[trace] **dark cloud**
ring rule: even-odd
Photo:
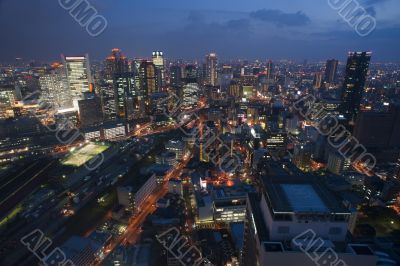
[[[363,6],[368,13],[369,14],[374,17],[376,17],[377,11],[376,12],[376,7],[382,5],[391,0],[362,0],[361,2],[361,6]]]
[[[363,0],[362,2],[367,5],[370,6],[380,5],[385,3],[391,0]]]
[[[249,19],[245,18],[233,19],[229,19],[221,22],[211,21],[208,20],[204,13],[196,11],[191,11],[187,18],[187,24],[184,29],[201,32],[203,31],[208,32],[218,32],[218,33],[222,32],[227,31],[231,33],[241,33],[241,34],[245,33],[247,34],[251,32],[251,24]]]
[[[323,32],[313,33],[309,35],[318,39],[322,38],[326,40],[338,41],[342,42],[344,40],[354,41],[358,41],[366,43],[366,44],[371,43],[377,43],[379,42],[383,45],[375,46],[373,47],[380,47],[384,49],[393,46],[400,46],[400,25],[396,25],[398,26],[383,28],[378,28],[372,31],[370,35],[363,37],[357,35],[354,31],[350,30],[340,30],[327,32]]]
[[[262,9],[249,13],[252,18],[267,22],[273,23],[279,26],[303,26],[308,24],[312,21],[311,20],[307,15],[300,11],[299,11],[295,13],[286,13],[280,10],[266,9]]]

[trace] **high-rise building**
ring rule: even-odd
[[[141,68],[142,60],[134,60],[131,65],[131,69],[133,73],[134,77],[135,84],[134,89],[132,92],[132,94],[134,102],[134,110],[137,110],[137,114],[134,115],[137,117],[144,117],[146,114],[146,100],[148,99],[147,95],[147,91],[145,89],[143,82],[142,83]]]
[[[342,90],[341,105],[341,113],[348,122],[355,119],[359,111],[363,93],[371,57],[371,52],[349,52],[348,59],[346,69],[345,78]]]
[[[319,72],[318,72],[316,73],[315,73],[313,85],[315,89],[320,89],[322,85],[322,83],[323,73]]]
[[[152,59],[154,66],[155,64],[156,72],[156,77],[157,81],[158,91],[161,91],[165,86],[165,69],[164,65],[165,65],[164,59],[164,55],[162,51],[154,51],[152,54]]]
[[[218,69],[217,71],[218,65],[218,59],[216,54],[215,53],[211,53],[206,56],[206,70],[205,68],[206,74],[206,83],[207,85],[216,86],[218,82]]]
[[[185,82],[185,84],[193,83],[197,83],[198,81],[198,74],[197,69],[195,65],[187,65],[185,68],[184,76]]]
[[[322,264],[341,265],[365,265],[371,266],[376,265],[378,258],[368,245],[352,244],[347,236],[354,230],[356,219],[356,212],[345,207],[340,199],[316,178],[308,175],[295,177],[282,174],[274,174],[262,177],[263,189],[261,195],[248,193],[243,256],[243,265],[251,266],[262,265],[294,265],[307,266],[318,261]],[[276,171],[282,172],[278,165]],[[276,169],[270,169],[272,173]]]
[[[133,118],[134,112],[134,95],[136,94],[136,90],[134,74],[130,73],[122,74],[115,76],[116,103],[117,117],[123,119],[128,119]]]
[[[294,150],[293,161],[296,166],[301,170],[305,172],[309,172],[311,169],[311,164],[312,154],[313,148],[312,143],[298,143],[300,144],[295,145]]]
[[[233,71],[232,66],[228,65],[224,65],[222,69],[222,72],[220,77],[220,81],[221,89],[225,91],[228,89],[233,78]]]
[[[115,88],[113,82],[114,81],[102,81],[99,85],[100,89],[100,95],[101,99],[102,109],[104,116],[104,120],[107,121],[115,120],[117,118],[116,101],[116,97]]]
[[[181,87],[182,85],[182,67],[178,65],[174,65],[170,67],[170,83],[171,87],[175,88],[176,89]]]
[[[266,69],[267,73],[268,80],[273,79],[274,69],[274,68],[272,60],[268,60]]]
[[[112,80],[114,79],[116,75],[120,75],[129,72],[129,66],[127,58],[123,55],[120,49],[116,48],[113,48],[110,56],[106,58],[105,63],[104,76],[106,80]]]
[[[355,125],[353,134],[355,138],[357,138],[359,142],[368,148],[376,148],[380,149],[400,147],[400,107],[392,105],[387,112],[376,112],[372,111],[366,112],[360,112],[357,118]]]
[[[183,108],[187,108],[189,109],[196,106],[198,102],[199,96],[199,85],[196,83],[190,83],[183,86],[183,102],[182,106]]]
[[[150,61],[142,61],[140,67],[139,72],[140,70],[140,77],[142,89],[144,90],[147,96],[149,96],[154,93],[158,92],[158,82],[156,76],[156,68],[154,63]]]
[[[64,56],[62,57],[63,63],[66,67],[68,84],[71,92],[71,96],[73,101],[74,107],[77,108],[79,100],[84,99],[84,94],[89,92],[93,92],[93,87],[90,67],[89,58],[87,54],[84,56],[78,56],[72,57]]]
[[[7,118],[13,116],[12,111],[12,107],[14,106],[15,98],[15,87],[13,86],[0,86],[0,118]]]
[[[338,60],[334,59],[329,59],[331,60],[327,60],[326,64],[325,75],[324,81],[328,83],[334,83],[334,82],[336,79],[338,63]]]
[[[79,109],[79,114],[80,126],[82,127],[86,127],[93,126],[99,124],[103,122],[103,117],[100,98],[96,97],[92,97],[94,98],[86,99],[78,101]]]
[[[62,65],[57,63],[53,63],[50,72],[44,75],[39,78],[39,82],[41,89],[41,100],[46,103],[52,106],[55,110],[71,108],[73,106],[71,92],[68,83],[66,71],[65,67]]]
[[[350,160],[346,158],[342,155],[337,152],[338,151],[331,151],[331,153],[329,155],[327,166],[327,168],[330,172],[335,174],[338,175],[342,175],[344,171],[348,170],[351,164]]]

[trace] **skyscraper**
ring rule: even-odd
[[[273,68],[274,68],[272,60],[268,60],[266,69],[267,73],[268,80],[273,78]]]
[[[225,91],[226,90],[227,90],[233,78],[233,71],[232,66],[228,65],[224,65],[222,69],[222,73],[220,79],[220,81],[221,89]]]
[[[54,63],[51,70],[46,74],[39,78],[39,82],[41,89],[41,100],[52,106],[56,111],[60,109],[71,108],[72,106],[72,101],[71,92],[68,83],[67,77],[66,70],[64,66],[58,63]]]
[[[183,102],[182,107],[186,109],[188,109],[192,108],[196,106],[198,102],[199,85],[196,83],[190,83],[183,86]]]
[[[80,112],[79,114],[80,122],[80,126],[82,127],[86,127],[95,125],[100,124],[103,120],[103,114],[102,114],[100,98],[96,97],[92,97],[94,98],[86,99],[78,101],[79,108]]]
[[[152,54],[152,59],[154,66],[155,64],[156,72],[156,77],[157,81],[158,91],[161,91],[162,89],[165,85],[165,74],[164,59],[164,55],[162,51],[154,51]]]
[[[218,71],[217,73],[218,62],[217,55],[214,53],[210,53],[210,54],[206,56],[206,83],[207,85],[216,86],[218,82]]]
[[[328,83],[333,83],[336,79],[337,72],[338,60],[334,59],[329,59],[331,60],[327,60],[326,65],[325,73],[325,77],[324,81]]]
[[[341,113],[348,122],[354,120],[358,114],[363,93],[370,61],[371,57],[371,52],[349,52],[347,64],[346,69],[345,78],[342,90],[341,105]]]
[[[158,92],[158,86],[156,76],[156,68],[154,63],[150,61],[142,61],[140,67],[140,77],[142,89],[145,91],[147,96],[149,96],[154,93]]]
[[[186,84],[191,83],[197,83],[198,81],[198,74],[197,69],[195,65],[187,65],[185,68],[185,75],[184,73],[185,82]]]
[[[78,100],[84,99],[84,93],[93,92],[93,87],[90,68],[89,58],[87,54],[84,56],[80,56],[70,57],[62,56],[63,63],[66,67],[68,84],[70,89],[73,102],[75,108],[78,108]]]
[[[130,73],[127,73],[116,76],[115,80],[116,96],[116,106],[117,114],[118,118],[122,118],[127,119],[131,118],[134,112],[134,104],[133,95],[135,92],[135,82],[134,75]]]
[[[294,150],[293,161],[296,166],[300,169],[305,172],[309,172],[311,168],[311,164],[312,152],[313,148],[312,143],[299,143],[295,145]]]
[[[118,75],[123,74],[129,71],[129,66],[127,58],[123,55],[120,49],[116,48],[113,48],[110,56],[106,58],[105,63],[104,77],[108,80],[113,80],[117,74]]]
[[[316,73],[315,73],[313,85],[315,89],[320,89],[322,85],[322,74],[324,73],[318,72]]]
[[[174,65],[170,67],[170,83],[171,87],[176,88],[174,89],[181,87],[182,85],[182,67],[178,65]]]

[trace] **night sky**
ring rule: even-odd
[[[168,58],[202,59],[207,52],[216,51],[221,59],[270,59],[319,60],[334,57],[344,60],[348,50],[373,50],[373,61],[400,61],[400,0],[358,0],[377,20],[377,29],[367,37],[360,37],[328,4],[328,0],[200,0],[150,0],[146,1],[132,0],[88,0],[108,20],[108,27],[101,36],[92,37],[63,9],[59,5],[58,0],[0,0],[0,32],[1,38],[0,61],[12,61],[17,57],[47,61],[59,60],[60,54],[75,55],[88,52],[92,59],[103,59],[113,47],[122,48],[124,53],[130,57],[148,57],[153,50],[163,50]]]

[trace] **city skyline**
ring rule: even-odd
[[[397,266],[400,262],[400,42],[400,0],[252,0],[156,1],[108,0],[0,0],[0,116],[0,266],[296,266],[324,265],[339,266]]]

